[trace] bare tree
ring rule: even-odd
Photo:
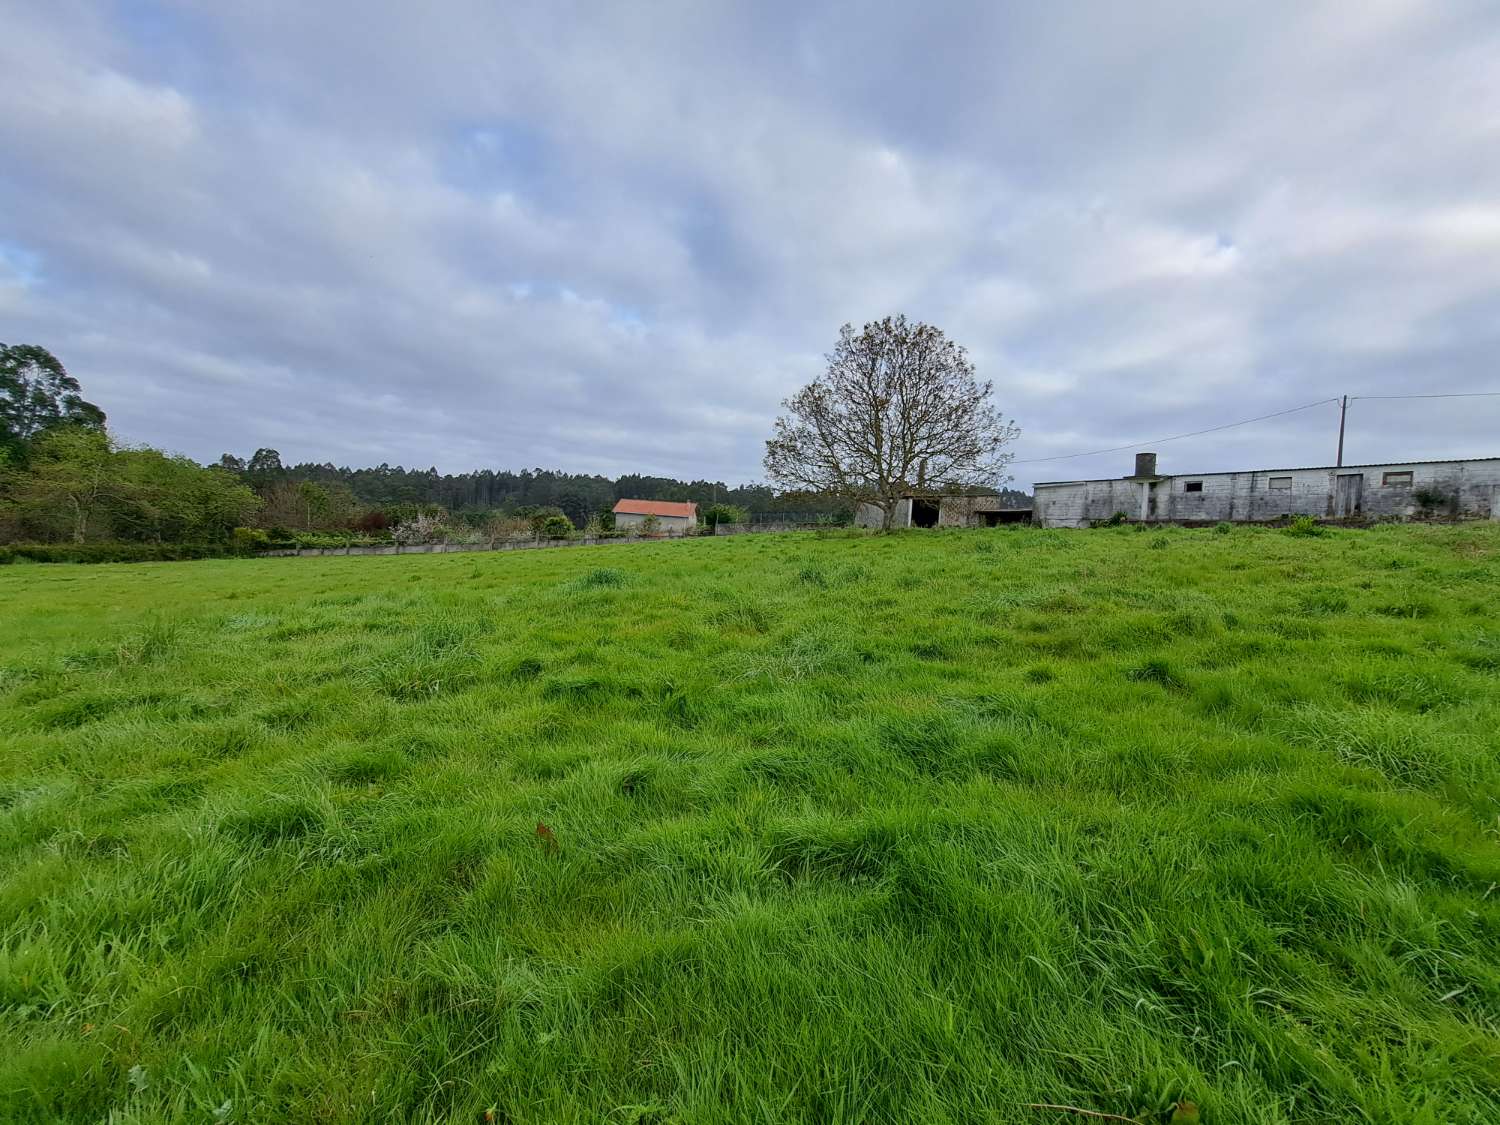
[[[782,403],[787,413],[778,418],[763,461],[770,479],[784,489],[828,494],[879,508],[884,530],[891,528],[898,502],[907,495],[936,495],[962,488],[997,485],[1006,481],[1004,470],[1012,455],[1003,450],[1020,432],[990,405],[991,382],[980,383],[964,348],[949,340],[940,329],[898,315],[865,325],[857,334],[850,324],[843,325],[825,375]]]

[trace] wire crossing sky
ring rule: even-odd
[[[1204,5],[1185,2],[907,5],[668,3],[657,5],[342,1],[203,5],[180,0],[0,0],[0,340],[52,348],[123,437],[211,459],[270,445],[289,461],[522,468],[754,480],[779,402],[820,373],[840,326],[899,312],[936,324],[969,349],[1004,413],[1022,426],[1016,465],[1048,463],[1048,474],[1104,473],[1133,434],[1176,433],[1162,471],[1328,462],[1337,435],[1317,408],[1222,429],[1281,404],[1351,394],[1348,462],[1500,454],[1500,407],[1493,395],[1500,344],[1500,10],[1486,0]]]

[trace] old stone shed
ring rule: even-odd
[[[964,494],[933,496],[906,496],[898,501],[892,526],[896,528],[921,527],[980,527],[1031,520],[1031,509],[1009,506],[1001,496]],[[881,509],[871,504],[861,504],[856,512],[855,523],[863,527],[879,529],[883,526]]]
[[[1423,516],[1439,517],[1500,518],[1500,457],[1459,460],[1164,475],[1157,472],[1155,453],[1137,454],[1135,473],[1126,477],[1083,481],[1040,482],[1035,485],[1034,522],[1045,527],[1083,527],[1121,512],[1129,520],[1189,523],[1208,522],[1269,522],[1297,515],[1340,519],[1406,519]]]

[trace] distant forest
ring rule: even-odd
[[[218,463],[264,496],[277,485],[310,483],[337,490],[347,489],[359,505],[374,508],[435,505],[457,514],[556,507],[580,527],[594,514],[609,509],[621,498],[692,501],[704,507],[714,502],[733,505],[751,513],[833,510],[848,506],[835,498],[780,495],[764,484],[735,485],[707,480],[684,481],[672,478],[629,474],[614,478],[539,468],[519,471],[487,469],[458,474],[440,474],[435,468],[411,469],[386,464],[358,469],[309,462],[285,466],[275,449],[260,449],[247,460],[225,453]],[[999,493],[1017,507],[1029,506],[1031,498],[1026,492],[1003,488]]]

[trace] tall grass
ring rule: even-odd
[[[572,552],[4,568],[0,585],[0,1119],[22,1121],[574,1121],[1041,1122],[1070,1119],[1027,1103],[1059,1103],[1156,1122],[1190,1099],[1207,1122],[1500,1121],[1500,527],[1469,526],[1295,535],[1266,530],[914,533],[883,537],[752,536]]]

